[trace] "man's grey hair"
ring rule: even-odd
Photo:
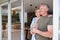
[[[46,5],[49,9],[50,8],[48,4],[46,3],[41,3],[40,6],[42,5]]]

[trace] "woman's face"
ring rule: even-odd
[[[35,16],[36,15],[38,17],[40,17],[40,10],[36,10]]]

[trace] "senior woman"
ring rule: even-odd
[[[40,20],[40,10],[38,9],[34,11],[36,12],[35,13],[36,17],[34,17],[31,23],[30,28],[31,31],[30,32],[32,35],[32,36],[31,40],[37,40],[35,38],[35,34],[32,32],[31,32],[33,28],[37,28],[36,23],[38,20],[39,18]],[[32,34],[32,33],[33,33],[34,34]]]

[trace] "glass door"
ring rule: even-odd
[[[4,40],[8,40],[8,25],[7,27],[8,19],[8,5],[4,5],[0,8],[2,8],[2,39]]]
[[[11,20],[12,24],[11,22],[12,27],[11,31],[12,29],[12,40],[21,40],[21,26],[22,28],[21,23],[21,19],[22,21],[21,16],[21,0],[18,0],[12,3],[11,4]]]
[[[13,0],[9,0],[5,2],[0,5],[0,20],[1,18],[0,22],[0,26],[1,24],[0,29],[0,40],[24,40],[25,39],[24,36],[25,36],[24,31],[24,14],[23,1],[25,0],[15,0],[11,1]]]

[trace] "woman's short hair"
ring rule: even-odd
[[[35,10],[35,14],[38,9],[39,11],[39,8],[36,8]]]

